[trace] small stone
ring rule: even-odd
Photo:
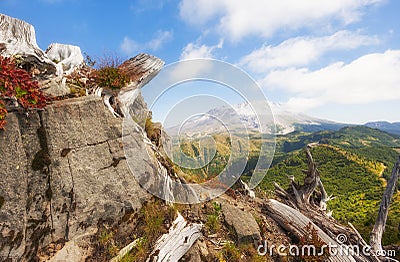
[[[237,237],[237,244],[244,244],[253,243],[257,242],[261,240],[260,230],[258,225],[251,213],[242,210],[228,203],[224,203],[222,206],[222,210],[226,223],[235,230]]]
[[[42,90],[47,96],[54,97],[64,96],[70,94],[71,92],[70,88],[68,86],[64,84],[62,79],[58,78],[54,78],[50,80],[41,81],[40,80],[39,85]]]

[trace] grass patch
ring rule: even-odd
[[[207,216],[207,220],[205,225],[209,232],[214,233],[215,233],[219,230],[221,226],[219,220],[219,215],[213,214],[214,215],[209,215]]]
[[[222,208],[220,204],[216,202],[213,202],[212,205],[212,213],[207,215],[207,219],[205,225],[205,226],[209,233],[215,233],[220,230],[221,226],[220,219],[219,221],[220,215],[220,213]]]
[[[172,222],[176,216],[176,208],[164,205],[161,200],[155,199],[154,201],[150,201],[145,204],[141,210],[139,219],[138,223],[139,225],[137,229],[137,235],[144,237],[137,245],[133,250],[124,257],[125,261],[145,261],[152,249],[152,246],[156,241],[162,235],[168,232],[168,228],[166,228],[166,224],[172,224]]]
[[[99,240],[100,244],[104,245],[108,242],[113,238],[113,232],[110,231],[106,229],[105,229],[100,233]]]
[[[241,251],[232,243],[226,243],[223,247],[219,254],[219,257],[220,261],[233,262],[240,262],[242,257]]]

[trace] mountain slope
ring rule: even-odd
[[[371,128],[373,128],[378,129],[390,133],[398,135],[400,135],[400,122],[394,122],[392,123],[384,121],[377,121],[375,122],[369,122],[364,125]]]
[[[395,135],[378,130],[363,126],[353,126],[351,127],[345,127],[337,131],[326,131],[311,133],[304,133],[296,132],[277,138],[277,143],[274,163],[278,162],[282,159],[286,157],[288,153],[304,148],[309,143],[317,143],[333,145],[346,151],[351,152],[373,161],[378,161],[384,164],[388,167],[384,172],[383,176],[387,178],[389,177],[393,163],[395,162],[398,155],[396,151],[400,146],[400,139]]]
[[[390,147],[398,147],[400,140],[398,136],[375,129],[364,126],[353,126],[349,127],[344,127],[337,131],[323,131],[312,133],[307,133],[295,132],[282,137],[278,137],[278,149],[287,153],[301,148],[305,146],[309,143],[316,142],[326,143],[339,145],[348,148],[359,148],[365,146]]]

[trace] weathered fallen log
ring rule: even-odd
[[[202,224],[188,223],[181,214],[178,213],[178,217],[176,219],[173,223],[168,233],[163,235],[160,239],[157,240],[155,247],[146,262],[180,261],[178,260],[183,257],[195,242],[202,234],[201,232]]]
[[[240,179],[239,181],[241,186],[246,194],[247,195],[251,198],[253,199],[255,198],[255,194],[254,190],[250,189],[250,188],[244,181]]]
[[[313,228],[317,230],[318,237],[328,245],[339,247],[338,246],[343,243],[339,243],[328,235],[311,220],[299,211],[280,202],[272,199],[267,200],[264,206],[264,211],[278,223],[282,227],[289,232],[295,235],[299,239],[309,233],[306,230],[307,225],[311,224]],[[346,262],[347,261],[358,261],[351,255],[340,254],[339,251],[337,255],[332,255],[328,257],[328,261]]]

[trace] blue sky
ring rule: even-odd
[[[83,51],[95,58],[107,53],[114,53],[124,58],[128,58],[140,52],[145,52],[156,55],[168,63],[172,63],[181,59],[202,57],[215,58],[240,66],[256,80],[269,100],[285,104],[288,108],[314,116],[342,122],[362,123],[372,120],[400,121],[400,19],[398,15],[400,1],[396,0],[252,0],[163,0],[114,1],[70,0],[1,0],[0,12],[26,21],[35,26],[38,45],[44,50],[52,42],[66,43],[80,46]]]

